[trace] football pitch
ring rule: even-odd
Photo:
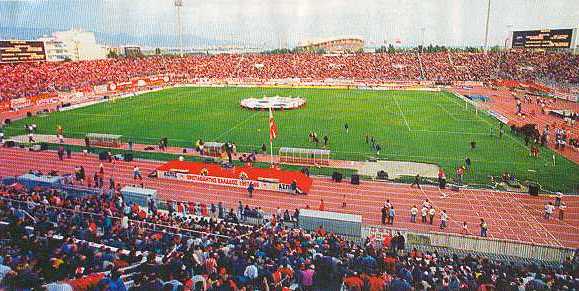
[[[472,171],[465,174],[465,181],[471,183],[488,184],[490,175],[497,176],[505,172],[515,174],[519,180],[537,180],[545,189],[575,193],[579,176],[579,166],[557,154],[553,164],[553,151],[543,148],[539,158],[529,157],[529,151],[522,139],[510,134],[506,126],[503,138],[498,137],[499,122],[469,106],[462,100],[447,92],[346,90],[333,89],[232,88],[197,88],[191,87],[169,89],[67,111],[29,118],[15,122],[6,129],[7,135],[24,134],[24,124],[36,123],[39,133],[54,134],[58,125],[63,125],[66,137],[84,138],[85,133],[101,133],[120,134],[136,143],[157,144],[161,137],[167,137],[170,146],[193,146],[195,140],[235,142],[239,151],[257,150],[264,144],[269,148],[268,115],[267,111],[254,111],[240,108],[240,100],[250,97],[279,96],[304,97],[307,101],[306,106],[300,109],[274,112],[274,117],[278,127],[278,137],[274,142],[274,152],[281,147],[321,148],[308,140],[308,132],[316,132],[320,138],[328,136],[333,159],[365,160],[371,157],[392,160],[434,163],[443,166],[450,180],[458,166],[463,165],[466,156],[472,160]],[[381,149],[379,157],[366,141],[365,135],[374,137]],[[475,141],[476,147],[471,149],[470,143]],[[347,133],[344,127],[345,123],[350,128]]]

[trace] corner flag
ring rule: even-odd
[[[269,108],[269,126],[270,140],[270,144],[277,136],[277,126],[275,123],[273,116],[272,110],[273,109]]]

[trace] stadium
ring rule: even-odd
[[[364,47],[364,43],[363,39],[354,37],[346,37],[342,38],[335,38],[320,40],[315,40],[309,41],[297,47],[298,51],[308,52],[312,52],[323,51],[327,53],[352,53],[359,52],[363,51]]]
[[[574,290],[579,288],[579,131],[576,123],[579,110],[579,81],[578,28],[571,27],[527,29],[509,26],[504,45],[491,48],[486,39],[481,48],[438,46],[426,46],[417,32],[412,45],[386,44],[370,52],[363,37],[296,43],[296,50],[280,48],[234,53],[185,53],[205,49],[182,44],[188,16],[196,14],[186,9],[187,1],[177,1],[165,12],[176,14],[176,47],[142,43],[121,29],[124,40],[106,48],[91,32],[79,29],[17,39],[0,36],[0,290]],[[16,20],[24,17],[32,8],[22,1],[9,7],[0,2],[0,9],[10,10]],[[37,13],[48,19],[57,15],[46,2]],[[131,43],[132,53],[119,54],[125,43]],[[288,14],[292,23],[305,11]],[[354,27],[356,18],[348,13],[346,19]],[[384,30],[393,35],[397,27]],[[529,11],[540,9],[530,4]],[[503,34],[495,42],[502,44]]]

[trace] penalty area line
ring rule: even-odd
[[[454,131],[434,130],[414,129],[413,128],[412,132],[418,132],[431,133],[444,134],[463,135],[470,135],[483,136],[487,136],[490,134],[486,133],[471,132],[473,133],[466,132]]]
[[[259,111],[253,114],[240,122],[233,127],[232,127],[221,134],[215,138],[214,139],[214,140],[218,140],[224,136],[228,134],[239,127],[246,123],[250,120],[252,119],[260,113]]]
[[[87,113],[75,113],[71,112],[71,115],[85,116],[94,117],[121,117],[121,115],[119,114],[105,114]]]
[[[408,130],[408,131],[412,132],[412,129],[411,129],[407,120],[404,113],[401,108],[399,104],[395,95],[393,95],[393,99],[394,99],[399,111],[400,112],[402,116],[406,126]]]

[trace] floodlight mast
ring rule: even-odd
[[[484,49],[485,54],[488,50],[488,42],[489,26],[490,20],[491,4],[491,0],[486,0],[488,1],[487,8],[486,22],[485,29]]]
[[[183,35],[182,26],[182,18],[181,13],[182,15],[183,0],[175,0],[174,3],[175,8],[176,6],[177,18],[177,29],[178,39],[179,53],[182,58],[183,56],[183,44],[182,33]]]

